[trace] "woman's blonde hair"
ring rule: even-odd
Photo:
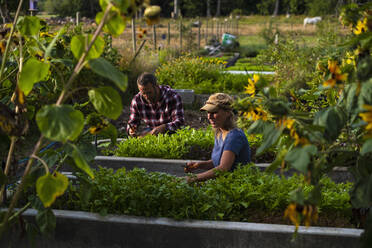
[[[231,116],[231,117],[226,119],[224,124],[222,128],[229,131],[235,128],[236,128],[236,117],[233,111],[234,110],[229,110],[221,109],[222,111],[229,112]],[[220,128],[213,128],[213,130],[215,134],[215,136],[219,136],[221,132]]]

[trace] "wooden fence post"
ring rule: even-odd
[[[201,40],[200,27],[201,26],[200,17],[198,17],[198,50],[200,50],[200,44]]]
[[[133,50],[134,55],[136,52],[136,31],[135,24],[135,20],[136,19],[132,18],[132,34]]]
[[[206,22],[205,35],[205,45],[207,45],[208,41],[208,18],[206,18]]]
[[[239,19],[237,19],[236,26],[237,32],[238,37],[239,35]]]
[[[170,29],[170,22],[168,22],[167,35],[167,44],[168,48],[170,45],[170,34],[171,36]]]
[[[180,36],[179,40],[180,44],[180,50],[182,50],[182,18],[180,18],[179,27],[179,31],[180,33],[179,38]]]
[[[80,22],[80,12],[76,12],[76,26],[78,26]]]
[[[211,30],[211,34],[213,39],[214,33],[214,20],[212,18]]]
[[[154,23],[153,28],[153,39],[154,47],[154,51],[157,51],[157,43],[156,30],[156,26]]]

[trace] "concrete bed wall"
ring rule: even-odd
[[[117,215],[110,215],[103,217],[97,214],[85,212],[54,210],[57,220],[57,224],[54,236],[47,238],[37,238],[35,247],[42,248],[101,248],[105,247],[116,248],[122,247],[129,248],[192,248],[196,247],[207,248],[304,248],[360,248],[359,240],[362,230],[358,229],[314,227],[300,227],[296,239],[292,240],[295,226],[284,225],[235,222],[190,220],[186,221],[178,221],[167,218],[151,218]],[[9,247],[8,244],[11,239],[13,247],[31,247],[26,239],[17,237],[19,233],[12,232],[12,239],[8,236],[0,242],[1,247]],[[36,210],[27,210],[24,215],[26,219],[34,219]]]

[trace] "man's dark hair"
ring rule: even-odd
[[[143,73],[139,76],[137,80],[137,84],[144,86],[150,83],[155,86],[156,84],[157,86],[157,81],[156,76],[151,73],[145,72]]]

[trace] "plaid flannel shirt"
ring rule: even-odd
[[[149,103],[144,99],[140,93],[136,94],[131,103],[130,110],[131,114],[126,129],[128,133],[130,127],[138,127],[142,120],[147,126],[147,127],[152,129],[160,125],[165,124],[168,131],[174,132],[177,129],[184,125],[184,112],[181,98],[179,94],[173,90],[168,86],[163,86],[159,85],[160,89],[161,96],[158,102],[154,104]]]

